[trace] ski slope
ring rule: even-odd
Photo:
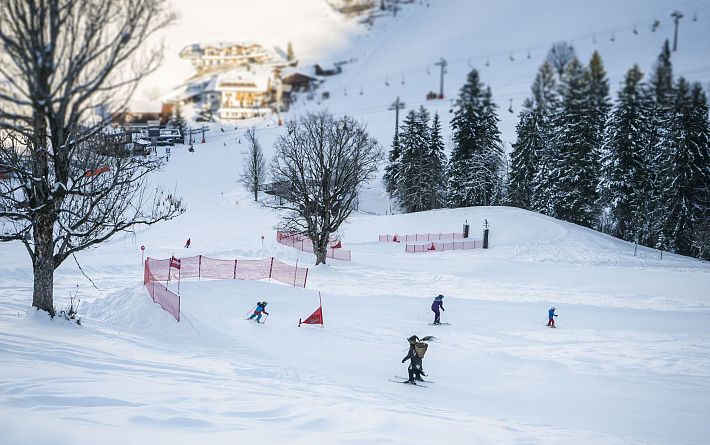
[[[292,264],[313,264],[312,256],[275,243],[276,214],[252,200],[237,181],[244,145],[239,143],[244,125],[256,124],[268,158],[274,140],[283,129],[270,120],[213,128],[193,154],[180,145],[172,150],[169,162],[154,180],[183,196],[188,211],[176,220],[146,228],[76,256],[97,290],[71,261],[56,272],[55,300],[61,308],[79,287],[81,326],[45,317],[31,308],[32,276],[28,256],[21,244],[0,244],[0,427],[2,444],[242,443],[431,444],[705,444],[710,434],[710,264],[691,259],[634,246],[588,229],[522,210],[503,207],[451,209],[392,216],[379,183],[373,183],[360,202],[364,212],[354,215],[342,230],[343,246],[353,252],[353,260],[310,269],[306,290],[269,282],[186,280],[181,282],[182,321],[178,322],[152,302],[142,285],[141,244],[153,258],[202,254],[215,258],[261,258],[275,256]],[[315,55],[355,54],[358,61],[327,83],[333,98],[319,105],[362,117],[385,147],[392,138],[393,115],[386,107],[398,93],[411,107],[438,84],[425,65],[441,55],[450,60],[447,95],[459,85],[468,68],[468,57],[490,57],[490,72],[483,73],[502,107],[516,90],[524,96],[549,43],[595,32],[614,83],[635,59],[648,69],[654,60],[669,22],[644,43],[617,30],[614,45],[601,37],[604,31],[642,21],[666,10],[664,2],[543,3],[439,1],[411,5],[393,19],[383,19],[368,33],[331,14],[315,0],[300,0],[299,7],[270,2],[270,20],[302,29],[281,14],[306,14],[311,34],[317,25],[328,26],[310,37]],[[468,219],[473,238],[480,238],[484,219],[491,225],[491,249],[406,255],[403,244],[377,242],[378,234],[457,232]],[[708,81],[707,70],[708,26],[700,25],[705,2],[678,2],[674,7],[698,8],[699,22],[683,21],[680,51],[673,57],[677,72],[697,73],[694,79]],[[262,29],[253,15],[244,20],[235,12],[253,2],[233,1],[228,14],[209,14],[217,3],[206,1],[201,9],[183,9],[182,30],[199,36],[200,29],[214,29],[208,40],[227,39],[232,29]],[[406,337],[434,335],[423,365],[433,383],[424,389],[391,383],[386,379],[405,373]],[[244,320],[256,301],[268,299],[270,315],[264,325]],[[325,328],[296,325],[318,307],[318,291],[323,297]],[[443,317],[451,326],[432,326],[431,299],[439,293],[445,294]],[[510,46],[524,51],[530,46],[533,57],[516,66],[507,59]],[[545,328],[547,308],[557,306],[559,329]],[[512,137],[513,116],[502,112],[504,136]],[[573,42],[585,60],[592,49],[583,39]],[[297,106],[288,117],[319,106],[315,101]],[[448,97],[432,107],[448,114]],[[407,71],[405,85],[397,85],[397,70]],[[181,248],[189,236],[192,248]]]
[[[141,285],[140,244],[155,258],[201,254],[219,258],[259,258],[271,256],[302,265],[312,262],[310,255],[275,243],[276,214],[254,202],[235,180],[240,153],[238,144],[223,145],[230,138],[217,133],[208,143],[197,145],[195,154],[177,147],[159,180],[168,186],[175,182],[189,209],[186,215],[78,255],[78,261],[102,291],[95,291],[73,263],[64,264],[57,272],[56,298],[63,306],[79,284],[82,327],[44,317],[29,307],[32,279],[26,254],[19,245],[4,245],[0,259],[0,427],[6,444],[48,443],[230,443],[253,440],[265,443],[430,443],[436,439],[451,443],[703,444],[710,432],[705,420],[710,412],[710,301],[710,265],[687,258],[639,248],[593,231],[518,209],[497,207],[444,210],[405,215],[355,215],[343,231],[343,246],[353,251],[353,262],[336,262],[310,270],[307,290],[266,282],[182,280],[182,321],[178,322],[152,302]],[[484,218],[491,224],[491,250],[406,254],[401,244],[377,242],[377,234],[457,231],[467,218],[476,238]],[[436,335],[423,364],[434,384],[419,389],[392,383],[386,379],[405,373],[406,338],[411,335]],[[446,295],[443,319],[452,325],[431,327],[430,298],[439,293]],[[257,300],[268,299],[270,316],[262,326],[244,319]],[[323,295],[325,328],[296,325],[318,307],[318,291]],[[545,328],[548,306],[557,306],[559,329]],[[181,248],[187,236],[193,240],[191,249]]]

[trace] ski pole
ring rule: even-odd
[[[269,316],[270,315],[266,314],[265,313],[264,322],[261,323],[264,324],[265,324],[269,317]]]
[[[253,313],[254,310],[257,306],[256,305],[245,315],[248,316]]]

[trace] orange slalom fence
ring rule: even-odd
[[[441,251],[462,250],[469,250],[477,248],[481,248],[483,244],[481,240],[474,240],[470,241],[457,241],[440,243],[439,241],[421,245],[413,245],[407,244],[405,248],[405,252],[410,253],[417,253]]]
[[[178,322],[180,321],[180,296],[174,293],[161,283],[155,279],[154,275],[151,273],[150,262],[151,258],[149,258],[145,261],[144,270],[144,285],[152,299],[153,302],[158,304],[166,311],[175,317]]]
[[[289,234],[277,231],[277,242],[284,245],[292,247],[305,252],[314,253],[314,248],[310,239],[302,235],[294,234]],[[327,249],[326,257],[346,261],[351,261],[351,251],[342,249],[342,245],[340,241],[336,240],[329,240],[331,247]]]
[[[308,268],[289,265],[273,257],[259,260],[223,260],[210,258],[202,255],[175,260],[171,269],[171,259],[159,260],[148,257],[145,261],[144,276],[144,284],[153,301],[175,317],[179,322],[180,314],[180,296],[171,291],[159,281],[168,281],[177,277],[184,278],[229,279],[256,280],[265,279],[272,279],[299,287],[306,287]],[[179,269],[175,265],[179,265]]]
[[[453,239],[464,239],[463,234],[461,233],[427,233],[429,234],[393,235],[379,235],[379,242],[408,242],[429,241],[433,241]]]

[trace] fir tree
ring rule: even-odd
[[[412,110],[406,115],[399,137],[400,153],[399,177],[397,185],[397,197],[400,205],[405,212],[412,212],[426,210],[429,193],[426,181],[427,159],[427,154],[430,145],[429,126],[429,112],[422,106],[418,111]]]
[[[542,192],[536,185],[536,181],[545,182],[543,176],[543,168],[548,165],[550,130],[550,123],[557,101],[555,93],[555,81],[553,67],[546,61],[541,67],[532,86],[532,98],[525,100],[520,115],[520,120],[516,128],[517,136],[511,155],[511,169],[508,188],[509,202],[514,206],[529,209],[533,208],[535,191]],[[545,199],[539,199],[540,203]]]
[[[400,150],[398,133],[394,135],[392,147],[389,153],[388,164],[385,169],[385,173],[383,177],[383,181],[385,188],[391,199],[397,199],[397,185],[399,181],[400,163],[401,150]]]
[[[660,155],[658,160],[660,184],[660,210],[662,230],[671,250],[684,255],[692,254],[693,248],[693,235],[707,216],[708,203],[704,201],[710,182],[710,129],[708,125],[708,109],[706,97],[699,84],[691,87],[685,79],[681,77],[676,84],[671,125],[661,143]]]
[[[667,132],[671,125],[673,114],[674,90],[670,47],[668,40],[666,40],[655,64],[646,93],[647,99],[653,104],[650,113],[649,119],[650,131],[646,151],[646,166],[648,177],[645,186],[645,193],[648,198],[644,211],[645,219],[640,230],[640,238],[643,243],[650,246],[655,245],[662,230],[661,225],[664,209],[660,207],[663,178],[660,177],[661,166],[658,161],[664,157],[663,141],[668,141]]]
[[[461,89],[455,105],[456,111],[451,123],[454,144],[449,162],[449,204],[455,207],[479,205],[491,205],[496,203],[496,192],[501,189],[501,171],[503,152],[501,147],[500,132],[497,126],[499,120],[495,111],[497,107],[492,100],[490,88],[486,88],[480,80],[478,71],[474,69],[469,74],[466,82]]]
[[[601,177],[601,166],[598,162],[602,155],[602,147],[604,143],[604,136],[608,118],[612,107],[609,92],[609,84],[607,76],[601,57],[597,51],[594,51],[587,68],[587,73],[589,82],[588,86],[587,105],[589,115],[588,119],[593,131],[593,148],[594,152],[592,158],[596,162],[593,167],[595,175],[593,181],[596,187],[600,183]],[[600,211],[597,205],[594,211],[595,215],[599,215]],[[602,229],[600,221],[597,221],[597,228]]]
[[[426,173],[426,184],[428,188],[429,195],[427,201],[427,209],[433,209],[445,207],[445,203],[447,181],[445,169],[446,163],[445,147],[442,134],[440,121],[438,113],[435,113],[430,130],[429,146],[427,154],[425,175]]]
[[[610,233],[615,236],[627,240],[639,241],[639,231],[645,219],[645,204],[649,198],[644,194],[647,190],[646,152],[649,135],[649,111],[651,106],[644,94],[642,82],[643,74],[637,65],[626,73],[623,89],[619,90],[617,103],[611,116],[604,146],[603,167],[604,179],[599,189],[601,202],[610,216]]]
[[[692,187],[697,191],[696,198],[697,199],[693,217],[695,221],[691,236],[692,238],[691,254],[699,258],[710,259],[710,126],[709,109],[707,96],[702,87],[699,83],[694,83],[691,89],[690,111],[691,115],[689,120],[690,144],[694,153],[693,159],[697,167]]]
[[[597,130],[592,122],[589,97],[589,75],[575,58],[567,65],[561,87],[561,109],[556,120],[557,133],[554,142],[559,156],[551,176],[555,184],[553,201],[555,216],[564,220],[588,227],[592,226],[596,219],[596,183],[598,159],[596,157],[595,143]]]

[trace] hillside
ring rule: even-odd
[[[212,127],[205,144],[196,144],[194,154],[178,144],[161,172],[151,179],[183,196],[188,211],[175,220],[142,229],[78,254],[55,271],[55,302],[61,309],[75,293],[80,299],[81,326],[58,319],[51,320],[31,308],[32,274],[27,251],[18,243],[0,244],[0,426],[3,444],[231,444],[252,441],[267,444],[663,444],[705,444],[710,433],[710,363],[710,263],[639,247],[579,226],[511,207],[477,207],[392,215],[379,181],[372,184],[341,234],[344,249],[352,250],[352,262],[329,260],[327,266],[312,267],[313,256],[275,242],[276,213],[250,197],[237,181],[241,167],[244,127],[255,124],[268,158],[275,138],[284,130],[271,120]],[[649,68],[670,28],[665,1],[575,3],[555,1],[481,3],[462,0],[416,2],[394,18],[378,20],[370,32],[338,16],[321,0],[251,2],[236,0],[225,6],[214,0],[194,3],[174,0],[182,14],[180,26],[169,31],[174,49],[196,40],[257,40],[269,45],[291,40],[304,59],[353,57],[358,60],[322,87],[332,93],[328,101],[299,104],[286,118],[320,107],[361,117],[385,148],[392,137],[394,116],[386,108],[398,94],[410,108],[424,103],[448,117],[449,100],[471,65],[482,67],[484,81],[491,84],[500,106],[505,141],[513,139],[514,115],[504,110],[510,97],[519,105],[549,44],[561,39],[572,40],[583,59],[591,54],[594,34],[614,85],[634,61]],[[225,259],[275,258],[310,268],[305,290],[266,280],[181,280],[181,322],[152,302],[142,283],[141,245],[152,258],[204,256]],[[681,49],[673,56],[677,73],[708,82],[710,11],[703,2],[681,1],[672,6],[689,10],[680,32]],[[458,232],[468,220],[474,238],[479,240],[485,220],[490,224],[491,249],[406,254],[403,243],[379,243],[377,235]],[[435,335],[423,363],[430,382],[424,389],[388,382],[389,377],[405,375],[406,337]],[[441,55],[450,62],[444,101],[425,102],[423,95],[438,85],[432,64]],[[245,319],[256,302],[267,299],[269,315],[261,326]],[[319,292],[323,301],[325,327],[296,325],[318,307]],[[432,327],[431,299],[445,294],[443,320],[452,324]],[[172,59],[157,76],[177,73],[186,62]],[[545,327],[549,307],[558,309],[557,330]],[[658,33],[648,31],[648,20],[664,18]],[[552,9],[567,20],[550,20]]]
[[[76,256],[101,291],[94,289],[73,263],[65,263],[56,274],[57,305],[63,306],[79,287],[81,326],[46,319],[29,308],[32,279],[27,257],[20,245],[5,245],[0,256],[2,295],[0,299],[0,402],[5,443],[97,443],[141,442],[222,443],[254,439],[266,443],[429,443],[446,430],[446,443],[698,443],[707,437],[708,362],[710,265],[694,260],[641,248],[634,257],[633,246],[590,230],[513,208],[469,208],[404,215],[355,215],[342,233],[344,247],[353,251],[353,262],[335,262],[309,270],[307,290],[269,282],[182,280],[182,320],[178,323],[151,300],[141,285],[140,246],[152,257],[204,255],[214,258],[261,258],[273,255],[292,264],[311,264],[311,256],[274,242],[275,214],[252,201],[235,181],[239,155],[238,145],[223,146],[230,136],[216,137],[193,153],[176,149],[159,180],[168,185],[176,183],[190,210],[182,217]],[[379,234],[458,231],[467,219],[476,238],[484,218],[491,224],[491,250],[407,254],[401,244],[376,242]],[[406,388],[386,380],[407,371],[400,361],[407,336],[436,335],[423,364],[434,383],[427,388]],[[257,300],[268,299],[270,316],[264,326],[243,320]],[[318,306],[318,291],[324,302],[325,328],[295,326]],[[430,297],[445,294],[444,326],[431,327]],[[555,304],[560,314],[557,331],[545,327],[546,308]],[[191,249],[181,248],[187,236],[193,240]]]

